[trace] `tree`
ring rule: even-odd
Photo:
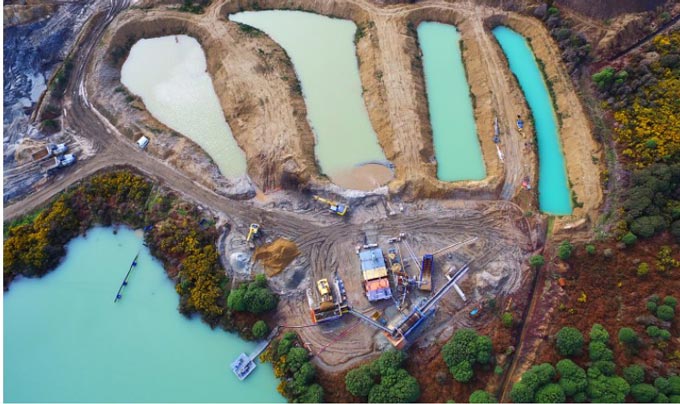
[[[674,317],[675,313],[673,307],[664,304],[657,307],[656,316],[660,319],[666,321],[672,321]]]
[[[535,268],[538,268],[544,265],[545,261],[544,257],[541,255],[533,255],[529,260],[530,265]]]
[[[613,67],[607,66],[598,72],[592,75],[592,79],[601,91],[603,90],[611,85],[614,79],[616,71]]]
[[[510,397],[513,403],[529,403],[534,402],[534,390],[522,382],[517,382],[519,383],[514,383],[510,393]]]
[[[309,354],[307,350],[303,348],[299,347],[294,347],[289,350],[286,361],[286,365],[287,369],[293,372],[297,372],[303,364],[309,360]]]
[[[670,393],[670,385],[669,380],[663,377],[657,377],[654,381],[654,385],[660,393],[666,394]]]
[[[635,331],[628,327],[623,327],[619,330],[618,337],[619,341],[630,347],[634,347],[638,345],[639,339]]]
[[[563,359],[557,363],[556,368],[560,375],[559,383],[563,390],[566,396],[572,397],[581,392],[585,391],[587,384],[587,378],[586,373],[584,370],[569,359]]]
[[[565,240],[559,245],[558,250],[558,257],[562,260],[566,260],[570,258],[573,251],[573,245],[567,240]]]
[[[603,360],[599,360],[601,361],[596,361],[592,363],[591,367],[596,369],[602,374],[606,376],[614,376],[616,369],[616,365],[613,361]]]
[[[465,328],[458,330],[444,346],[442,350],[442,356],[450,371],[456,380],[464,383],[470,380],[474,375],[472,366],[476,363],[484,364],[489,362],[491,358],[492,346],[490,338],[486,336],[479,336],[474,330]]]
[[[295,374],[295,379],[299,382],[304,385],[308,385],[313,381],[316,376],[316,368],[309,362],[305,362]]]
[[[266,337],[269,333],[269,329],[266,323],[262,320],[257,320],[252,327],[252,333],[254,337],[258,339],[262,339]]]
[[[623,376],[626,381],[631,385],[636,385],[644,383],[645,372],[643,367],[634,363],[633,365],[626,367],[623,371]]]
[[[670,396],[676,396],[680,395],[680,376],[669,376],[668,379],[669,384],[668,393],[666,393]]]
[[[469,399],[469,403],[497,403],[497,401],[495,397],[491,394],[483,390],[476,390],[470,395]]]
[[[652,325],[651,325],[647,327],[646,331],[649,336],[653,338],[656,338],[660,336],[661,334],[661,330],[659,327]]]
[[[371,389],[375,384],[375,382],[371,375],[369,367],[365,365],[351,370],[345,376],[346,389],[353,395],[360,397],[367,397]]]
[[[600,324],[594,323],[589,334],[591,341],[600,342],[605,343],[605,344],[609,342],[609,334],[605,328]]]
[[[457,363],[453,368],[450,368],[452,374],[455,380],[462,383],[466,383],[470,381],[474,375],[474,372],[471,364],[469,360],[465,360]]]
[[[626,396],[630,390],[630,386],[623,378],[616,376],[609,377],[600,374],[599,376],[593,377],[589,377],[588,382],[587,393],[592,402],[601,403],[624,402]]]
[[[592,361],[598,361],[602,360],[611,361],[613,358],[613,354],[612,350],[607,347],[604,343],[598,341],[594,341],[589,344],[589,356]]]
[[[674,308],[677,306],[677,300],[675,297],[671,296],[666,296],[663,300],[663,304],[671,307]]]
[[[388,369],[399,369],[402,365],[406,358],[405,352],[394,349],[391,349],[384,352],[377,360],[373,362],[371,366],[377,371],[374,372],[379,374],[384,375]]]
[[[323,402],[323,388],[318,384],[313,384],[308,386],[306,390],[297,400],[298,402],[307,403],[318,403]]]
[[[657,303],[654,303],[656,302],[649,300],[651,301],[647,301],[646,306],[647,310],[654,314],[656,314],[657,307]]]
[[[584,341],[583,336],[579,330],[575,328],[566,326],[557,333],[556,338],[557,349],[561,356],[571,356],[580,354]]]
[[[551,383],[540,388],[535,394],[535,398],[538,403],[561,403],[565,402],[566,398],[565,394],[559,384]]]
[[[657,389],[653,386],[649,384],[641,383],[643,384],[636,384],[631,386],[630,392],[636,402],[641,403],[648,403],[653,401],[657,397],[658,393]]]

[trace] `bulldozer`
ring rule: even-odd
[[[340,216],[344,216],[347,212],[349,208],[349,206],[345,204],[341,204],[315,195],[313,200],[319,201],[328,205],[330,211],[335,214]]]

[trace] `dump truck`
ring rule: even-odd
[[[423,256],[423,257],[420,275],[419,284],[419,289],[423,291],[428,291],[429,293],[432,289],[431,275],[434,268],[434,258],[432,254],[427,254]]]
[[[44,149],[41,149],[34,153],[32,155],[33,160],[36,161],[42,160],[48,157],[54,156],[58,156],[68,151],[68,147],[65,143],[55,144],[51,143],[46,145]]]
[[[41,163],[41,168],[43,171],[48,173],[58,168],[65,167],[72,165],[76,162],[76,158],[74,154],[65,154],[67,155],[57,156],[52,159],[47,160]]]
[[[335,214],[340,216],[344,216],[347,212],[350,206],[338,203],[315,195],[313,200],[319,201],[328,205],[330,211]]]

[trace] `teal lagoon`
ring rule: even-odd
[[[316,137],[315,153],[322,172],[335,179],[359,164],[371,161],[385,161],[385,157],[370,122],[367,110],[364,102],[354,41],[354,37],[357,27],[352,21],[332,18],[308,12],[281,10],[239,12],[229,16],[230,20],[251,26],[264,32],[280,45],[288,54],[294,66],[306,104],[308,119]]]
[[[517,78],[533,116],[537,138],[539,167],[538,188],[540,209],[544,212],[555,215],[570,215],[572,211],[571,198],[568,183],[564,157],[561,147],[555,113],[550,95],[533,53],[525,38],[516,32],[504,26],[500,26],[493,29],[493,33],[500,45],[508,60],[510,68]]]
[[[115,236],[110,228],[96,228],[69,243],[67,257],[57,269],[40,279],[17,279],[4,295],[4,399],[8,402],[285,402],[276,390],[277,382],[270,365],[259,365],[246,381],[240,383],[229,366],[239,353],[252,351],[256,344],[244,341],[234,335],[218,329],[214,330],[197,319],[187,319],[177,311],[179,298],[161,266],[142,244],[141,234],[122,227]],[[113,300],[134,256],[139,250],[140,256],[122,299],[114,304]]]
[[[455,26],[432,22],[423,22],[417,27],[418,41],[423,54],[423,67],[426,85],[430,120],[433,133],[434,150],[437,163],[437,176],[442,181],[483,180],[486,173],[475,122],[471,99],[460,48],[460,35]]]

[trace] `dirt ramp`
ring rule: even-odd
[[[260,262],[265,267],[265,272],[268,277],[272,277],[278,274],[290,264],[300,253],[295,243],[287,239],[279,238],[269,244],[257,248],[253,257],[256,262]]]

